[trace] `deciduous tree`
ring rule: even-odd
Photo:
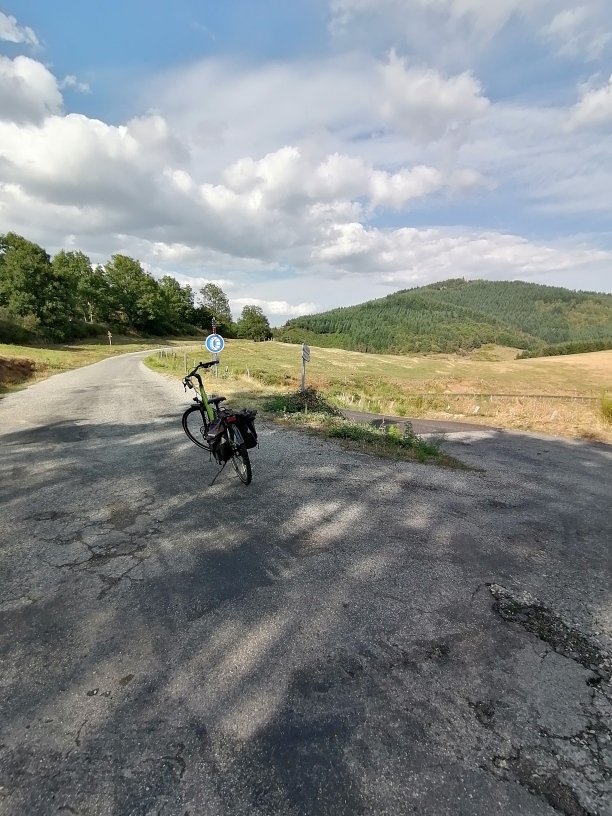
[[[272,338],[272,331],[267,318],[260,306],[245,306],[242,311],[241,317],[237,324],[238,336],[242,338],[263,341]]]
[[[201,306],[213,315],[217,324],[217,329],[221,334],[225,330],[231,329],[232,321],[232,316],[228,298],[227,296],[219,286],[213,283],[208,283],[200,290]]]
[[[75,283],[73,278],[62,271],[54,268],[46,251],[41,247],[14,233],[10,232],[0,237],[0,306],[4,306],[8,314],[18,318],[34,317],[50,336],[61,338],[63,326],[72,316],[75,300]]]

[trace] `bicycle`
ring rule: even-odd
[[[225,396],[207,395],[201,377],[197,372],[201,369],[207,369],[219,364],[217,360],[205,363],[201,362],[182,380],[185,390],[191,389],[195,390],[194,404],[185,411],[182,418],[182,426],[188,438],[197,446],[210,452],[222,469],[213,480],[212,485],[230,459],[240,480],[247,486],[251,481],[252,473],[248,449],[257,446],[257,436],[254,426],[254,419],[257,412],[246,409],[237,412],[218,405],[226,400]],[[197,380],[198,388],[193,384],[192,379]]]

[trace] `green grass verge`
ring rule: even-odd
[[[398,459],[465,469],[465,465],[444,452],[441,447],[442,437],[424,439],[415,433],[411,424],[407,422],[403,431],[396,425],[378,427],[358,423],[345,419],[340,411],[318,394],[315,389],[310,388],[303,393],[299,391],[289,394],[276,394],[261,398],[264,412],[288,427],[310,431],[320,436],[341,441],[345,447],[385,458]]]

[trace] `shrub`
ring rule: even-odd
[[[7,320],[0,317],[0,343],[13,344],[20,344],[24,345],[35,340],[37,336],[34,332],[30,331],[21,325],[11,320]]]
[[[272,412],[281,413],[300,413],[306,411],[340,417],[342,415],[341,411],[333,406],[320,396],[314,387],[306,388],[304,392],[300,390],[287,394],[275,395],[268,398],[264,405],[265,409]]]
[[[341,423],[333,426],[328,430],[328,435],[333,438],[339,438],[372,443],[380,440],[382,434],[370,426],[362,425],[348,421],[345,421]]]

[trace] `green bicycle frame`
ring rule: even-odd
[[[212,421],[214,418],[214,413],[212,408],[208,401],[206,392],[200,379],[200,393],[203,405],[204,405],[209,421]]]
[[[195,370],[192,374],[197,380],[199,385],[199,389],[202,402],[207,414],[209,422],[214,419],[214,413],[212,408],[208,401],[206,392],[204,388],[202,380],[199,374]]]

